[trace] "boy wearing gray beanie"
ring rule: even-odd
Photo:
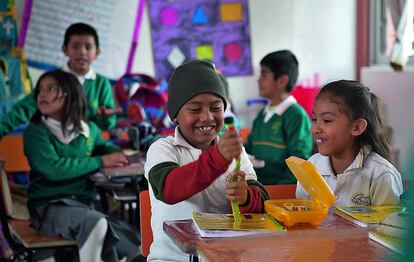
[[[168,99],[167,106],[169,116],[177,125],[174,135],[160,139],[151,145],[147,153],[147,160],[145,166],[145,176],[149,182],[149,187],[152,211],[151,222],[153,234],[153,240],[148,261],[155,260],[184,261],[189,257],[181,251],[164,232],[162,228],[164,220],[191,219],[193,211],[198,211],[218,213],[231,213],[230,206],[230,199],[239,202],[241,212],[263,212],[263,201],[269,197],[262,185],[257,181],[255,172],[243,148],[240,137],[235,130],[229,130],[219,140],[217,135],[224,125],[224,111],[226,107],[225,91],[222,83],[215,70],[214,64],[201,60],[193,60],[182,65],[175,69],[169,81]],[[239,177],[238,182],[226,183],[226,177],[235,175]],[[241,164],[240,171],[235,171],[235,159],[240,156]]]

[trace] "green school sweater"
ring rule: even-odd
[[[30,175],[30,184],[28,190],[28,207],[32,208],[40,206],[54,199],[69,198],[76,199],[89,205],[95,196],[94,186],[89,177],[89,175],[103,166],[103,162],[99,155],[115,152],[120,150],[118,147],[107,141],[102,138],[100,129],[92,122],[89,122],[90,134],[88,140],[85,136],[80,135],[68,144],[61,143],[49,129],[42,123],[30,123],[23,134],[24,144],[24,152],[31,168]]]
[[[96,80],[86,79],[83,85],[87,102],[87,119],[93,121],[102,129],[107,130],[115,128],[116,120],[116,116],[114,115],[107,117],[97,116],[96,109],[102,106],[105,106],[109,108],[114,108],[115,104],[111,86],[108,79],[96,73]],[[0,139],[4,136],[13,131],[21,124],[28,123],[35,112],[37,107],[34,97],[34,91],[14,105],[10,111],[0,119]]]
[[[264,110],[260,111],[253,124],[252,130],[245,146],[247,153],[255,156],[255,158],[266,161],[264,167],[255,169],[258,177],[258,181],[264,184],[289,184],[296,183],[296,179],[285,163],[285,159],[291,156],[296,156],[305,159],[310,157],[312,147],[311,122],[303,108],[297,104],[292,104],[281,116],[274,114],[267,123],[264,123],[265,114]]]

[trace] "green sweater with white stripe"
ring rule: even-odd
[[[40,206],[51,200],[65,198],[70,198],[75,199],[86,204],[90,204],[94,198],[95,194],[94,186],[88,175],[104,166],[100,155],[120,151],[120,148],[107,141],[102,138],[100,129],[92,122],[89,123],[90,133],[88,139],[84,135],[80,135],[68,144],[61,143],[51,131],[42,123],[30,123],[24,133],[24,152],[29,162],[31,168],[30,175],[30,184],[28,190],[28,208],[34,208]]]
[[[312,146],[312,138],[310,129],[311,125],[311,121],[302,107],[297,104],[292,104],[281,116],[274,114],[265,124],[264,120],[265,114],[264,110],[260,111],[253,124],[252,130],[245,146],[247,153],[254,155],[256,159],[264,160],[266,165],[262,168],[255,169],[259,182],[263,184],[289,184],[296,183],[296,179],[290,171],[284,160],[291,156],[296,156],[305,159],[310,157]]]

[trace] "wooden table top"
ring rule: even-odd
[[[368,233],[373,228],[360,228],[339,217],[330,213],[320,225],[315,227],[303,224],[288,228],[287,232],[272,234],[265,234],[233,238],[201,238],[196,231],[191,220],[165,221],[163,228],[166,233],[183,252],[194,255],[201,254],[202,257],[208,261],[320,261],[390,261],[396,254],[379,244],[369,239]]]

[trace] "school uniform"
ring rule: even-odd
[[[342,206],[369,206],[392,205],[398,205],[400,196],[403,192],[402,179],[400,174],[391,163],[372,150],[370,146],[366,146],[361,149],[353,162],[343,173],[335,175],[328,156],[324,156],[319,153],[312,156],[309,160],[317,169],[332,190],[336,198],[335,205]],[[298,181],[296,192],[296,197],[302,199],[310,197]]]
[[[177,126],[174,136],[169,136],[158,140],[152,144],[147,153],[147,160],[145,166],[145,175],[151,186],[149,187],[152,213],[151,220],[154,241],[151,246],[148,261],[188,261],[188,255],[184,254],[163,231],[163,222],[169,220],[192,219],[192,211],[199,211],[217,213],[231,213],[231,207],[225,195],[226,185],[226,176],[235,169],[235,161],[229,161],[223,157],[215,145],[203,151],[190,145],[181,134]],[[262,187],[256,180],[256,174],[244,150],[240,157],[241,161],[241,170],[246,173],[246,180],[249,186],[249,199],[245,206],[240,206],[241,212],[263,212],[263,200],[267,198],[267,194]],[[163,198],[170,194],[183,199],[171,202]],[[183,175],[178,178],[174,175],[174,171]]]
[[[89,175],[103,166],[103,161],[97,154],[106,154],[121,150],[118,147],[106,141],[102,138],[100,129],[92,122],[88,124],[82,122],[83,131],[79,134],[65,137],[61,133],[60,122],[42,116],[42,120],[39,124],[31,122],[24,132],[24,151],[31,167],[30,176],[30,184],[28,190],[28,207],[33,227],[42,234],[63,237],[76,240],[81,247],[98,221],[102,218],[107,218],[108,227],[101,257],[105,261],[116,261],[132,252],[137,252],[139,241],[138,235],[133,228],[121,222],[108,218],[103,214],[94,210],[91,206],[95,196],[95,189],[93,182],[89,179]]]
[[[263,184],[289,184],[296,183],[296,179],[287,166],[284,160],[291,156],[296,156],[304,159],[308,159],[312,150],[311,122],[305,111],[297,102],[293,96],[289,96],[279,104],[275,106],[268,106],[260,111],[258,115],[254,121],[252,129],[245,146],[247,153],[253,155],[256,159],[265,160],[265,166],[261,168],[256,169],[258,180]]]
[[[104,106],[108,108],[115,108],[115,103],[111,85],[107,78],[95,72],[92,66],[86,75],[79,75],[72,71],[67,64],[61,69],[66,72],[71,73],[77,77],[79,81],[83,86],[87,102],[87,119],[94,122],[103,130],[107,130],[114,129],[116,124],[116,115],[105,116],[97,115],[97,109]]]
[[[96,109],[103,106],[110,108],[115,108],[115,104],[111,86],[108,79],[101,75],[96,73],[91,67],[89,71],[85,76],[79,76],[72,72],[70,70],[66,64],[61,70],[74,74],[76,76],[83,86],[87,102],[87,119],[93,121],[102,129],[107,130],[115,128],[116,120],[116,115],[106,116],[108,117],[101,116],[97,116]],[[11,110],[0,119],[0,138],[17,129],[21,124],[28,123],[29,121],[36,111],[37,105],[34,97],[34,93],[33,91],[14,105]]]

